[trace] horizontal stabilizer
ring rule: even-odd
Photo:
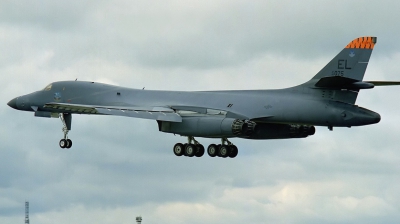
[[[400,85],[400,82],[396,81],[364,81],[372,84],[375,86],[385,86]]]
[[[315,87],[321,88],[338,89],[348,89],[353,90],[368,89],[373,88],[376,86],[385,86],[400,85],[400,81],[361,81],[349,78],[337,76],[330,76],[332,77],[327,77],[321,78],[316,84],[315,82]]]
[[[374,84],[370,82],[366,82],[353,79],[339,76],[333,76],[329,77],[325,77],[320,79],[315,85],[316,87],[320,88],[341,89],[359,90],[362,89],[369,89],[374,87]]]

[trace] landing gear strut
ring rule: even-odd
[[[63,124],[63,126],[62,130],[64,134],[64,138],[60,140],[59,145],[62,148],[71,148],[72,144],[72,140],[70,139],[68,139],[68,132],[71,130],[72,116],[73,115],[69,114],[60,113],[60,118]]]

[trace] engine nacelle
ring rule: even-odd
[[[231,118],[220,117],[204,116],[200,116],[196,117],[183,117],[181,122],[174,122],[158,121],[160,131],[164,132],[177,134],[185,136],[206,137],[245,137],[250,136],[255,132],[256,123],[252,121],[246,120],[242,120]]]
[[[294,138],[302,137],[306,137],[310,135],[314,135],[315,133],[315,128],[314,126],[300,125],[290,125],[290,136]]]
[[[315,134],[315,127],[306,125],[284,124],[258,123],[248,120],[243,120],[223,117],[203,116],[198,116],[196,117],[183,117],[181,122],[176,122],[158,121],[159,129],[160,131],[164,132],[177,134],[185,136],[204,137],[216,138],[225,137],[237,137],[253,139],[274,139],[297,138],[302,138]]]
[[[289,124],[282,124],[262,123],[258,123],[255,130],[253,134],[246,138],[253,139],[277,139],[300,138],[304,138],[315,134],[315,130],[316,131],[314,126],[305,125]]]

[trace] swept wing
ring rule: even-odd
[[[172,109],[165,107],[131,107],[109,106],[88,105],[61,103],[54,103],[48,103],[43,107],[48,108],[70,111],[75,113],[90,114],[99,114],[108,115],[123,116],[139,118],[156,120],[174,122],[181,122],[183,118]]]

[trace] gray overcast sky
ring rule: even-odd
[[[58,147],[58,142],[62,136],[60,120],[35,118],[32,113],[16,111],[5,105],[11,98],[44,88],[49,82],[75,79],[96,81],[136,88],[178,90],[258,89],[291,87],[308,80],[353,39],[362,36],[377,36],[378,40],[365,76],[365,80],[400,80],[400,48],[399,1],[363,1],[359,0],[295,1],[219,1],[135,1],[127,0],[105,1],[1,0],[0,5],[0,161],[0,223],[22,223],[24,219],[24,200],[31,202],[31,223],[88,224],[134,223],[135,216],[143,215],[143,223],[360,223],[400,223],[400,152],[399,148],[400,118],[400,87],[379,87],[361,92],[356,104],[380,113],[383,119],[376,125],[352,128],[336,128],[331,132],[319,126],[315,135],[306,139],[258,141],[231,139],[240,149],[237,159],[175,157],[171,147],[177,142],[183,142],[186,138],[158,132],[156,122],[120,117],[74,115],[70,136],[74,141],[73,149],[63,150]],[[212,143],[210,139],[198,139],[205,145]]]

